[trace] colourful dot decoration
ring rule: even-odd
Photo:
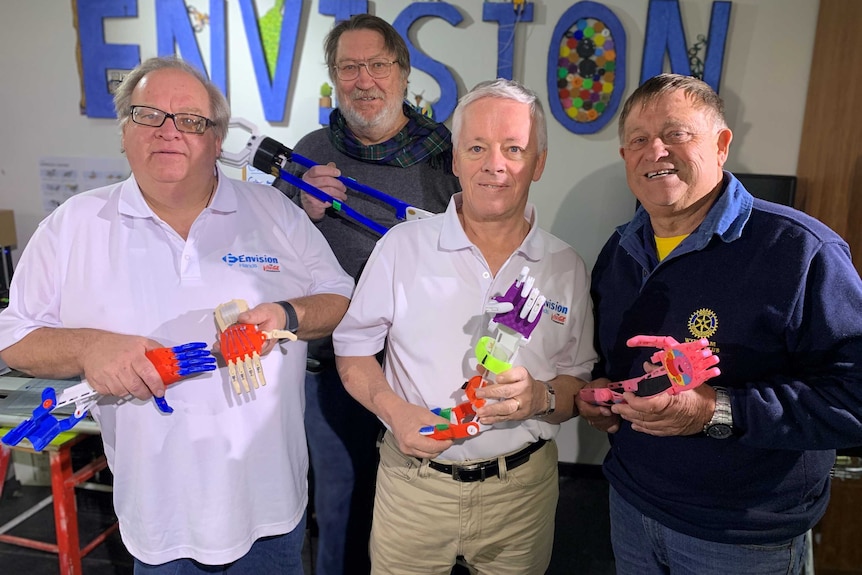
[[[601,116],[611,99],[614,87],[616,53],[613,36],[607,26],[601,20],[587,17],[579,19],[562,37],[559,51],[557,77],[558,95],[564,111],[567,116],[578,122],[592,122]]]

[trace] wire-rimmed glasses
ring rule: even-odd
[[[337,77],[341,80],[348,81],[358,78],[360,73],[360,68],[364,67],[369,75],[373,78],[378,79],[383,79],[390,75],[392,65],[397,64],[397,60],[389,60],[381,58],[379,59],[372,59],[365,62],[346,61],[333,66]]]

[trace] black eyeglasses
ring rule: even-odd
[[[171,114],[152,107],[135,105],[130,107],[130,115],[133,122],[140,125],[151,127],[161,127],[168,117],[172,120],[177,130],[184,133],[203,134],[209,127],[214,125],[213,121],[203,116],[187,113],[183,113]]]
[[[372,78],[381,79],[390,76],[392,65],[397,64],[399,61],[391,61],[384,59],[373,59],[366,62],[353,62],[349,61],[333,66],[337,77],[341,80],[347,81],[355,79],[359,76],[361,67],[364,67],[368,73]]]

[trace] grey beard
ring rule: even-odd
[[[352,105],[341,107],[340,110],[345,119],[348,126],[355,131],[367,132],[380,129],[386,126],[391,126],[397,123],[402,113],[402,103],[399,101],[394,104],[383,109],[375,116],[369,119],[358,113]]]

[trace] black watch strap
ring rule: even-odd
[[[275,302],[282,307],[286,314],[286,323],[284,328],[294,333],[296,333],[299,327],[299,324],[296,312],[293,306],[287,301],[280,301]]]

